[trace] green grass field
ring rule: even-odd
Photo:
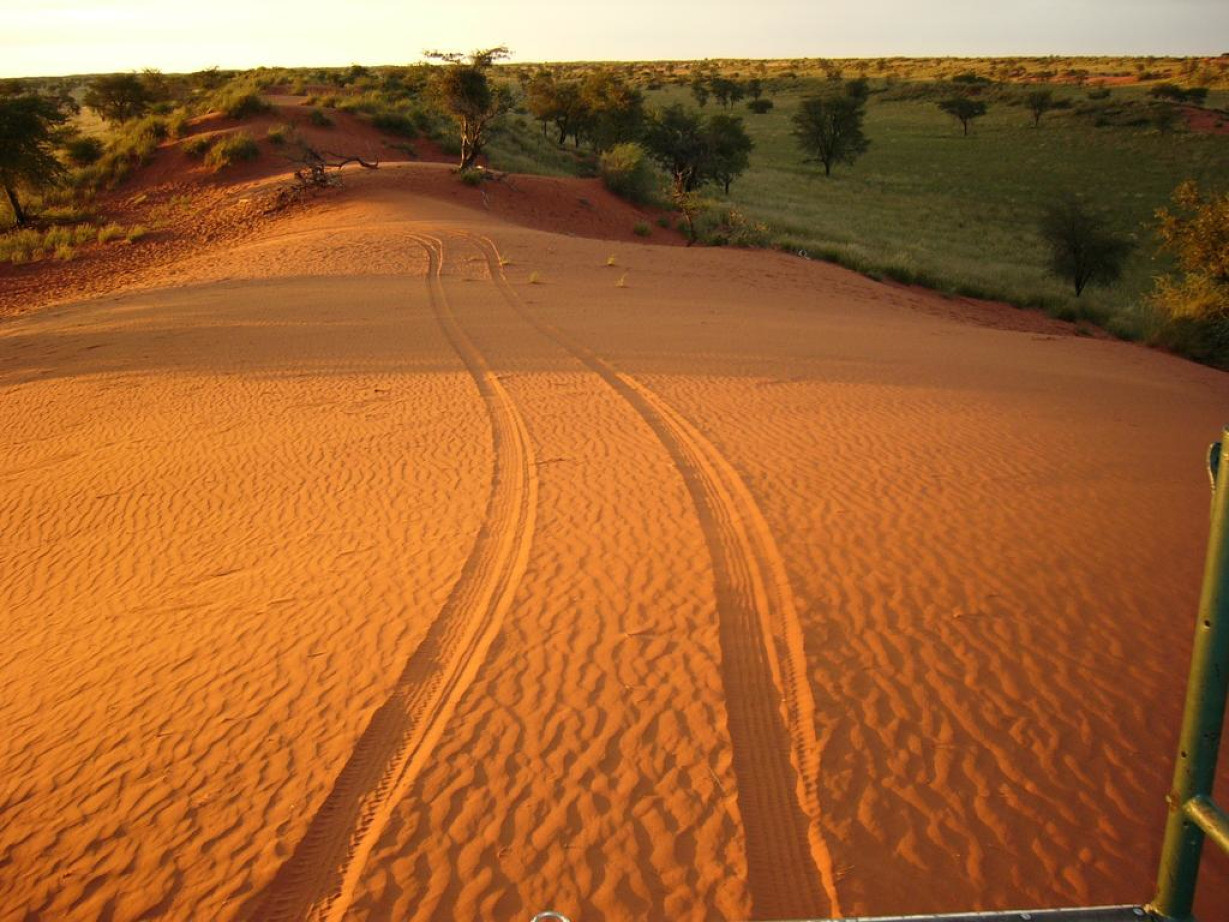
[[[791,132],[791,117],[801,98],[821,86],[815,80],[799,80],[791,90],[773,94],[775,108],[763,116],[736,107],[756,145],[748,171],[733,184],[728,201],[712,186],[705,194],[736,209],[751,222],[767,225],[772,244],[813,257],[834,260],[869,274],[923,284],[938,290],[1043,307],[1059,317],[1093,319],[1125,337],[1149,337],[1157,323],[1146,297],[1154,277],[1169,266],[1155,255],[1154,216],[1180,182],[1191,177],[1210,190],[1229,186],[1229,136],[1177,130],[1163,134],[1153,127],[1095,127],[1092,119],[1070,109],[1048,112],[1036,129],[1027,108],[992,101],[988,114],[975,122],[969,136],[929,98],[894,102],[878,92],[871,96],[865,126],[871,149],[852,166],[839,165],[827,179],[819,165],[803,162]],[[1078,301],[1067,283],[1051,277],[1037,227],[1044,205],[1067,192],[1077,192],[1136,245],[1122,280],[1110,288],[1089,288]],[[492,164],[501,169],[574,174],[584,167],[542,138],[539,124],[515,116],[491,148]],[[671,86],[648,93],[649,106],[695,102],[685,87]],[[1054,94],[1075,104],[1088,103],[1088,88],[1057,86]],[[1145,98],[1145,87],[1113,88],[1110,102]],[[1229,105],[1229,91],[1215,91],[1207,102],[1215,108]],[[721,111],[711,101],[705,112]]]
[[[1154,260],[1153,217],[1182,180],[1193,177],[1206,187],[1223,189],[1229,182],[1229,134],[1159,133],[1153,128],[1098,127],[1069,110],[1048,113],[1036,130],[1025,108],[994,103],[968,136],[931,101],[884,101],[873,95],[864,127],[872,147],[852,166],[840,166],[826,179],[818,165],[801,162],[789,119],[805,91],[776,95],[774,109],[766,115],[745,114],[744,121],[756,144],[749,170],[731,188],[730,200],[747,218],[767,224],[776,243],[850,265],[861,270],[924,283],[942,290],[1046,306],[1058,315],[1098,315],[1123,335],[1145,335],[1152,320],[1143,299],[1163,264]],[[1068,191],[1081,192],[1119,230],[1137,244],[1122,281],[1111,288],[1087,290],[1078,303],[1067,285],[1049,276],[1036,224],[1046,203]],[[654,95],[662,102],[684,96],[678,88]],[[1063,94],[1075,98],[1086,95],[1073,88]]]

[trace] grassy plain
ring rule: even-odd
[[[1055,96],[1073,107],[1047,113],[1037,129],[1027,108],[1002,101],[991,102],[988,114],[975,122],[968,138],[934,103],[943,90],[938,84],[911,84],[931,97],[898,99],[903,83],[888,90],[880,80],[868,106],[865,129],[872,146],[853,166],[838,166],[828,178],[817,165],[803,161],[791,132],[791,117],[801,98],[820,89],[821,81],[804,79],[773,95],[774,109],[761,116],[735,105],[756,145],[748,171],[732,185],[728,200],[710,188],[715,202],[731,205],[752,223],[764,225],[773,246],[841,263],[864,272],[951,292],[1043,307],[1057,316],[1094,319],[1127,338],[1149,337],[1159,321],[1145,301],[1154,276],[1167,267],[1155,254],[1154,215],[1181,181],[1191,178],[1212,189],[1229,183],[1229,135],[1176,130],[1163,133],[1152,126],[1096,126],[1095,117],[1078,110],[1093,104],[1087,87],[1055,86]],[[1050,276],[1037,224],[1045,204],[1069,192],[1078,193],[1136,245],[1121,281],[1110,288],[1090,288],[1077,300],[1068,284]],[[539,125],[523,120],[512,123],[492,151],[493,164],[508,169],[562,171],[584,169],[542,138]],[[695,104],[687,87],[669,86],[648,93],[650,105]],[[1144,100],[1146,87],[1114,87],[1100,106]],[[1225,107],[1229,91],[1212,92],[1209,107]]]

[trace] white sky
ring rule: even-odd
[[[428,48],[467,50],[506,43],[519,61],[810,57],[1079,54],[1211,55],[1229,51],[1229,0],[935,0],[762,0],[752,3],[729,0],[469,0],[354,0],[329,3],[305,0],[0,0],[0,77],[125,71],[153,67],[173,73],[210,67],[290,66],[409,63]]]

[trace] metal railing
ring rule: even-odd
[[[1229,486],[1221,475],[1222,446],[1229,443],[1229,428],[1209,450],[1208,465],[1213,487],[1212,513],[1205,568],[1172,791],[1168,797],[1169,813],[1162,850],[1156,896],[1148,908],[1157,914],[1179,922],[1192,920],[1195,891],[1205,837],[1210,839],[1229,854],[1229,817],[1211,800],[1229,687]]]

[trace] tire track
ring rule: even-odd
[[[760,508],[733,466],[703,434],[654,392],[565,333],[534,315],[507,281],[497,246],[489,238],[472,234],[465,237],[483,253],[491,280],[513,311],[592,370],[627,401],[654,431],[682,474],[697,510],[714,564],[724,687],[740,806],[747,843],[749,888],[756,916],[794,918],[841,915],[830,852],[819,825],[819,747],[814,728],[814,701],[807,675],[803,637],[783,559]]]
[[[385,703],[376,711],[306,833],[267,887],[252,899],[241,916],[258,920],[337,920],[345,913],[375,842],[398,801],[430,755],[460,699],[480,669],[508,611],[527,564],[536,514],[537,482],[528,430],[515,404],[453,314],[442,287],[443,245],[433,237],[414,237],[428,255],[428,292],[438,322],[476,383],[492,422],[494,472],[484,523],[455,586],[416,651],[410,657]]]

